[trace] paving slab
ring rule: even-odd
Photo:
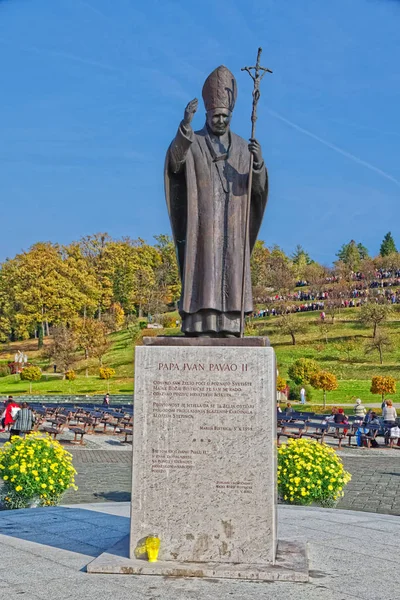
[[[129,597],[133,600],[274,600],[378,600],[394,600],[399,597],[400,573],[398,567],[397,544],[400,534],[400,520],[394,516],[342,510],[280,506],[278,511],[279,519],[279,538],[307,543],[309,553],[310,583],[274,582],[253,582],[222,579],[168,578],[147,576],[94,574],[85,572],[86,565],[105,551],[110,545],[110,537],[123,538],[129,531],[129,503],[93,503],[82,505],[0,512],[0,598],[6,600],[26,599],[55,600],[125,600]],[[56,523],[60,525],[58,532],[43,532],[43,523]],[[89,538],[83,543],[79,532],[83,524]],[[99,530],[96,538],[92,536],[93,526]]]

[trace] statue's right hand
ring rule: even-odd
[[[190,125],[194,115],[196,113],[198,106],[198,99],[196,98],[191,101],[188,104],[185,109],[184,117],[183,121],[185,126],[189,126]]]

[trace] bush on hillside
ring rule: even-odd
[[[42,376],[42,373],[40,368],[36,366],[28,366],[23,369],[20,374],[21,380],[33,382],[41,381],[40,380]]]
[[[0,378],[3,377],[5,377],[11,374],[10,368],[6,365],[2,364],[1,366],[0,364]]]
[[[300,358],[293,362],[290,366],[288,370],[289,378],[297,384],[302,385],[309,383],[313,375],[314,375],[320,371],[319,365],[315,360],[311,359],[304,358]]]
[[[76,379],[76,374],[74,370],[70,369],[65,372],[65,379],[69,381],[72,381]]]
[[[110,379],[115,376],[115,369],[114,369],[110,367],[101,367],[99,370],[99,375],[100,379],[106,380]]]

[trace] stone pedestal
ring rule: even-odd
[[[199,563],[218,562],[229,564],[273,564],[276,552],[275,420],[276,412],[275,358],[273,348],[230,345],[221,346],[220,339],[208,340],[208,346],[194,345],[196,340],[191,339],[183,346],[150,345],[137,348],[135,362],[135,423],[134,427],[132,509],[130,557],[137,557],[143,538],[150,535],[157,535],[161,541],[159,560]],[[229,339],[230,344],[238,340]]]
[[[277,565],[276,468],[276,371],[275,354],[265,338],[231,339],[149,338],[146,346],[136,347],[132,495],[129,558],[118,550],[120,567],[110,565],[111,552],[89,565],[90,571],[101,572],[194,576],[208,576],[268,580],[284,579],[304,581],[308,578],[307,572],[298,566],[306,563],[305,552],[291,544],[280,544],[280,557]],[[158,562],[149,564],[143,544],[147,536],[157,536],[160,540]]]

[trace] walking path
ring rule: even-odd
[[[346,487],[344,496],[338,504],[338,508],[395,515],[400,515],[400,449],[386,449],[346,448],[339,453],[344,462],[345,467],[352,475],[352,480]],[[64,498],[66,504],[113,501],[129,501],[131,490],[131,450],[118,451],[103,449],[104,450],[73,449],[74,464],[78,471],[76,480],[79,488],[77,492],[68,491]]]

